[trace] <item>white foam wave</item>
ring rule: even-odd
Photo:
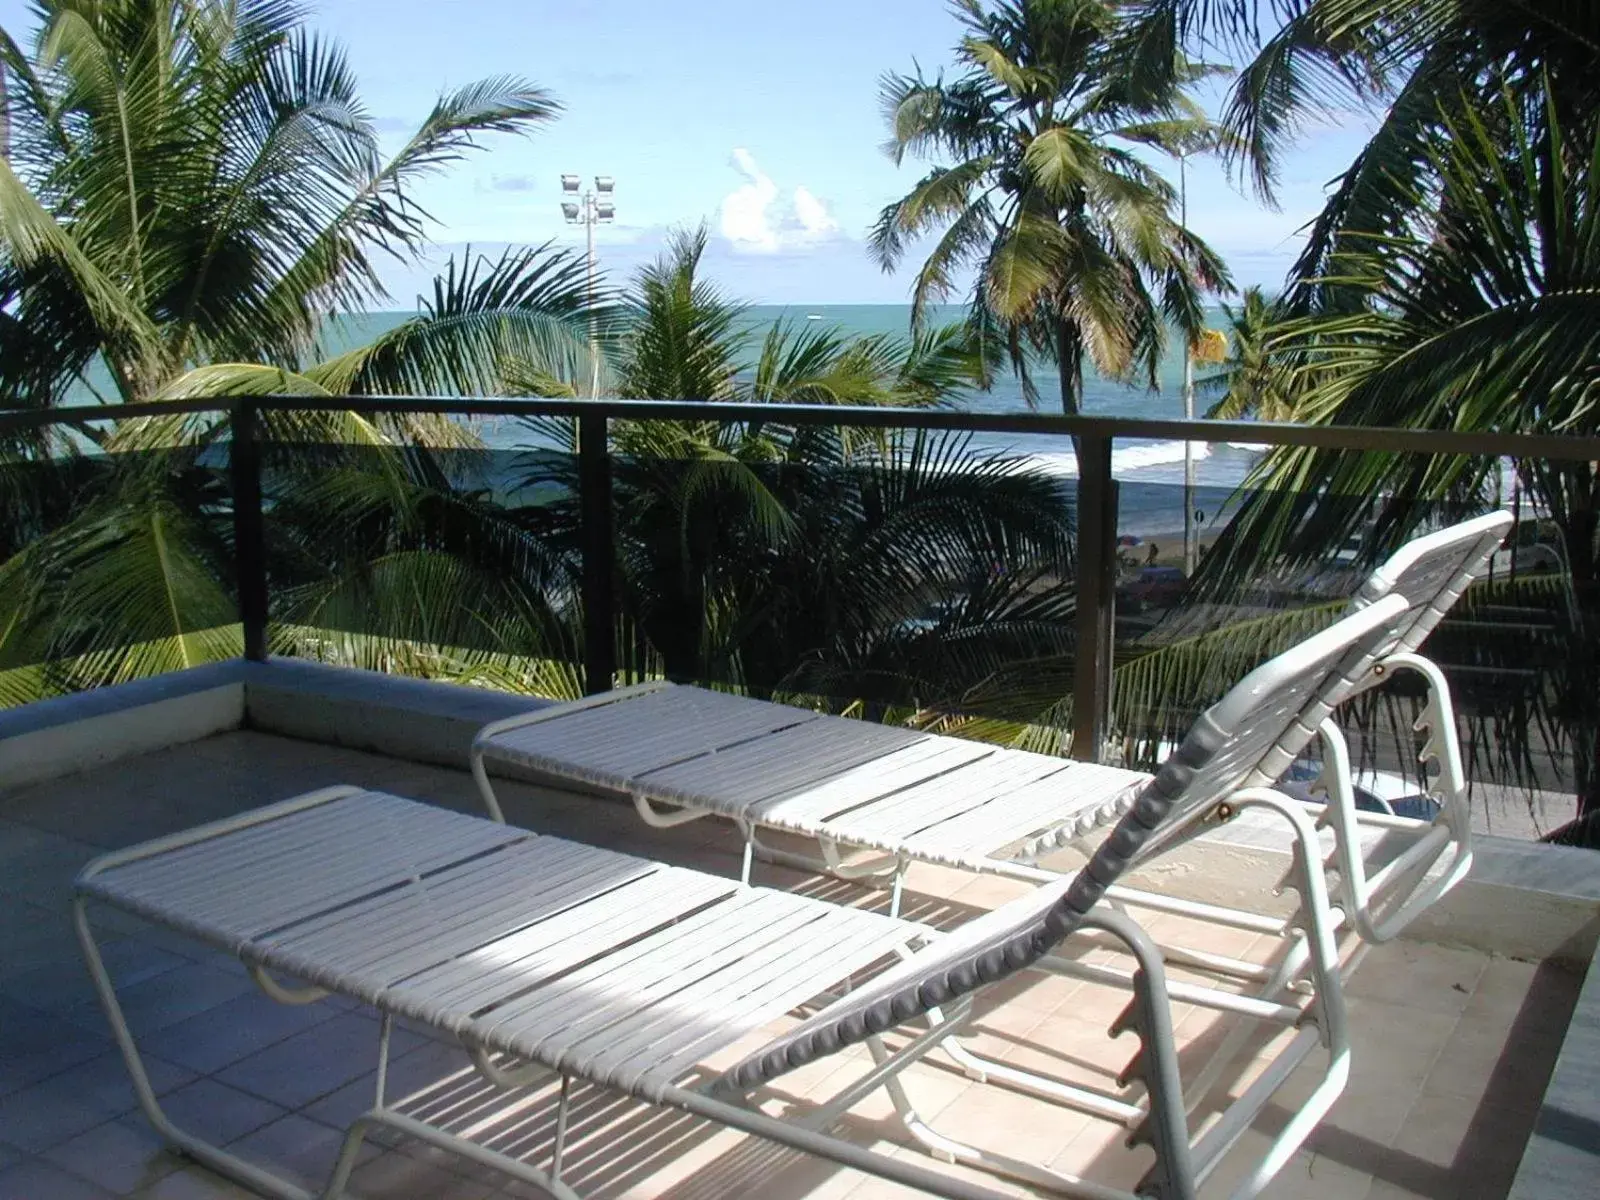
[[[1115,447],[1112,454],[1112,468],[1115,475],[1147,468],[1184,462],[1185,443],[1177,441],[1131,443]],[[1015,459],[1017,469],[1062,477],[1077,477],[1077,467],[1074,452],[1068,448],[1063,450],[1025,453],[1017,455]],[[1193,459],[1199,463],[1210,455],[1211,447],[1204,443],[1193,443]]]

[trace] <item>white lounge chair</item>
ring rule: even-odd
[[[885,1088],[908,1133],[937,1156],[982,1167],[1063,1194],[1104,1200],[1130,1194],[976,1148],[933,1129],[918,1116],[899,1075],[961,1028],[976,993],[1027,969],[1107,979],[1112,970],[1056,956],[1061,941],[1086,928],[1119,938],[1139,967],[1122,980],[1134,996],[1118,1026],[1139,1035],[1127,1076],[1144,1084],[1144,1098],[1083,1096],[1083,1107],[1111,1115],[1156,1151],[1156,1165],[1138,1187],[1142,1197],[1191,1197],[1294,1067],[1322,1045],[1329,1062],[1309,1101],[1294,1113],[1235,1195],[1256,1195],[1326,1112],[1347,1078],[1348,1052],[1331,914],[1315,854],[1316,832],[1302,807],[1265,788],[1237,789],[1240,773],[1297,723],[1315,718],[1328,683],[1364,663],[1403,603],[1393,597],[1352,615],[1254,672],[1204,715],[1078,874],[1052,882],[945,935],[906,921],[655,863],[359,789],[333,788],[99,858],[78,876],[74,916],[84,955],[145,1113],[163,1136],[194,1157],[268,1195],[307,1200],[306,1189],[173,1125],[153,1093],[93,935],[90,904],[109,904],[238,954],[262,988],[285,1002],[310,1002],[331,991],[374,1006],[381,1013],[375,1107],[351,1125],[324,1195],[340,1196],[367,1132],[384,1125],[522,1178],[568,1200],[577,1194],[561,1180],[569,1082],[574,1079],[681,1110],[947,1197],[993,1197],[995,1192],[829,1135],[839,1117],[873,1089]],[[1132,921],[1099,900],[1124,870],[1195,831],[1221,799],[1279,810],[1297,838],[1314,993],[1287,1004],[1165,981],[1161,959]],[[384,1095],[391,1027],[399,1016],[456,1037],[483,1076],[518,1103],[553,1071],[562,1084],[548,1166],[509,1156]],[[1196,1139],[1189,1136],[1170,1022],[1170,998],[1244,1014],[1295,1030],[1286,1051]],[[875,1064],[812,1113],[780,1121],[746,1104],[748,1093],[813,1060],[864,1042]],[[808,1002],[820,1009],[707,1079],[696,1067]],[[910,1023],[920,1030],[892,1052],[879,1035]],[[884,972],[851,990],[852,980],[885,963]]]
[[[1467,875],[1472,859],[1469,796],[1448,683],[1436,663],[1420,654],[1420,647],[1471,584],[1483,575],[1514,523],[1513,515],[1499,510],[1416,539],[1399,549],[1365,581],[1350,605],[1353,611],[1395,594],[1405,599],[1409,607],[1394,636],[1344,700],[1383,684],[1397,673],[1409,671],[1421,676],[1428,692],[1414,729],[1429,736],[1418,757],[1421,770],[1437,767],[1427,790],[1440,806],[1431,824],[1358,811],[1345,736],[1330,720],[1319,729],[1324,767],[1320,783],[1328,798],[1322,821],[1333,829],[1342,910],[1354,929],[1368,945],[1390,940]],[[1375,870],[1362,852],[1362,827],[1392,831],[1410,844]]]
[[[1119,818],[1152,777],[1144,772],[1064,759],[829,715],[687,686],[651,682],[508,718],[483,727],[473,742],[470,763],[488,811],[501,816],[485,762],[509,763],[557,785],[628,797],[646,822],[660,828],[713,815],[736,821],[745,839],[745,878],[755,853],[848,877],[891,874],[897,913],[904,871],[916,861],[1043,882],[1036,858]],[[1328,763],[1326,822],[1336,833],[1342,890],[1352,924],[1371,941],[1391,937],[1464,874],[1471,861],[1467,797],[1447,685],[1437,667],[1415,651],[1487,563],[1511,524],[1510,514],[1496,512],[1414,540],[1398,551],[1368,579],[1350,606],[1356,611],[1392,594],[1407,602],[1356,680],[1331,680],[1322,702],[1328,710],[1402,669],[1421,672],[1430,688],[1422,720],[1433,734],[1422,755],[1440,765],[1433,789],[1442,807],[1433,825],[1357,811],[1343,738],[1334,722],[1322,720],[1290,729],[1240,775],[1240,786],[1271,786],[1319,733]],[[1414,843],[1379,872],[1370,872],[1361,850],[1363,829],[1377,828]],[[1248,917],[1123,891],[1124,900],[1267,931]],[[763,830],[798,834],[819,844],[820,858],[801,857],[761,844]]]

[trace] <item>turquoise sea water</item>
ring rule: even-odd
[[[1116,442],[1112,467],[1121,484],[1118,532],[1133,539],[1168,538],[1183,527],[1184,444],[1180,442],[1129,439]],[[1089,414],[1171,419],[1183,416],[1181,341],[1173,338],[1160,374],[1158,390],[1134,387],[1088,374],[1082,408]],[[908,305],[816,305],[805,307],[760,306],[749,310],[751,329],[762,333],[775,321],[833,325],[857,334],[905,333],[909,319]],[[1249,448],[1225,444],[1193,446],[1197,488],[1193,499],[1203,527],[1212,523],[1258,456]],[[1070,440],[1063,437],[979,433],[971,438],[974,451],[1015,456],[1032,468],[1065,477],[1075,476],[1076,466]],[[973,411],[998,414],[1029,411],[1020,381],[1008,374],[997,379],[992,390],[965,396],[963,405]],[[1059,376],[1049,363],[1041,363],[1033,373],[1041,413],[1059,412]],[[954,306],[933,314],[934,319],[960,320],[962,311]],[[1208,325],[1223,328],[1223,315],[1218,309],[1209,315]],[[1196,409],[1202,413],[1210,401],[1203,391],[1197,394]]]
[[[1181,341],[1174,338],[1169,346],[1156,391],[1100,378],[1091,371],[1085,383],[1083,409],[1087,414],[1170,419],[1183,416]],[[905,334],[909,320],[908,305],[815,305],[811,306],[756,306],[748,314],[751,330],[762,332],[774,322],[832,325],[856,334]],[[1131,440],[1118,443],[1113,464],[1118,477],[1150,483],[1182,484],[1183,443]],[[1062,474],[1074,473],[1071,445],[1064,438],[982,434],[975,440],[986,448],[1025,456],[1034,466]],[[1255,456],[1243,448],[1225,445],[1194,447],[1199,483],[1230,489],[1242,478]],[[962,403],[972,411],[997,414],[1029,411],[1020,381],[1008,373],[997,379],[991,391],[970,393]],[[1032,373],[1042,413],[1059,412],[1059,376],[1051,364],[1041,363]],[[964,313],[955,305],[933,311],[932,320],[959,320]],[[1209,326],[1224,327],[1223,313],[1214,309],[1208,316]],[[1202,414],[1211,399],[1202,391],[1197,394],[1196,407]]]
[[[1114,471],[1124,484],[1121,506],[1123,532],[1144,536],[1182,526],[1183,443],[1129,439],[1118,441],[1113,455]],[[784,321],[802,328],[813,325],[837,328],[847,333],[906,335],[909,323],[909,305],[813,305],[809,306],[752,306],[744,319],[751,358],[758,352],[760,339],[775,322]],[[1085,386],[1084,409],[1089,414],[1171,419],[1182,415],[1180,342],[1173,338],[1156,390],[1128,386],[1090,374]],[[1197,506],[1214,515],[1254,462],[1256,455],[1246,447],[1195,444]],[[1032,468],[1065,477],[1076,474],[1071,442],[1063,437],[975,433],[970,442],[973,452],[1014,456]],[[356,347],[411,317],[407,312],[376,312],[334,318],[324,332],[322,354],[331,355]],[[961,400],[964,407],[982,413],[1016,413],[1029,411],[1019,380],[1004,373],[989,392],[974,392]],[[1033,371],[1042,413],[1058,412],[1059,378],[1047,362]],[[958,306],[946,306],[931,313],[932,320],[958,321],[963,314]],[[108,377],[100,381],[102,396],[114,395]],[[1203,392],[1197,396],[1197,408],[1202,412],[1209,400]],[[1209,325],[1222,326],[1221,311],[1212,313]],[[80,400],[93,401],[94,395],[86,390]]]
[[[816,324],[856,335],[887,334],[904,337],[909,327],[909,305],[872,305],[751,306],[746,312],[744,322],[753,356],[765,331],[780,320],[801,328]],[[1180,348],[1175,339],[1161,370],[1159,391],[1131,387],[1090,374],[1086,382],[1084,409],[1090,414],[1172,418],[1182,414]],[[412,314],[400,312],[380,312],[335,318],[324,338],[326,352],[335,353],[355,347],[402,322]],[[974,411],[1000,413],[1029,411],[1018,379],[1002,376],[990,392],[975,392],[965,402]],[[1054,412],[1059,397],[1059,377],[1050,364],[1042,362],[1032,374],[1040,396],[1041,411]],[[931,310],[930,321],[958,321],[964,316],[959,306],[938,306]],[[1211,314],[1209,324],[1222,325],[1220,309]],[[1206,402],[1202,396],[1197,403],[1203,409]]]
[[[807,306],[752,306],[744,316],[751,356],[756,353],[760,339],[773,324],[782,321],[801,328],[815,324],[859,335],[878,334],[905,335],[909,324],[909,305],[811,305]],[[1102,379],[1091,372],[1085,386],[1084,409],[1089,414],[1173,419],[1182,416],[1181,344],[1173,338],[1155,391]],[[1113,460],[1118,477],[1150,483],[1181,484],[1184,453],[1182,442],[1120,441]],[[975,435],[975,448],[1023,456],[1033,466],[1067,476],[1075,471],[1070,443],[1064,438],[1003,435]],[[1249,450],[1226,445],[1194,447],[1199,483],[1229,489],[1241,479],[1255,457]],[[342,318],[329,330],[327,349],[334,353],[361,343],[407,318],[405,313],[374,313]],[[983,413],[1029,412],[1020,381],[1005,373],[988,392],[975,391],[963,399],[964,408]],[[1042,413],[1058,412],[1059,378],[1050,363],[1041,363],[1033,373]],[[930,319],[956,321],[964,315],[958,305],[934,309]],[[1208,323],[1219,328],[1224,322],[1220,310],[1212,312]],[[1197,409],[1203,412],[1209,398],[1202,392],[1197,398]]]

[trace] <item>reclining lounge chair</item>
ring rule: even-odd
[[[781,862],[798,856],[761,845],[762,830],[799,834],[819,844],[820,858],[801,857],[795,864],[848,877],[890,874],[896,912],[907,865],[923,862],[1044,882],[1051,874],[1035,866],[1036,858],[1119,818],[1151,779],[1149,774],[847,719],[692,687],[652,682],[493,722],[478,733],[470,764],[490,814],[501,815],[485,761],[510,764],[562,787],[629,797],[644,820],[658,828],[715,815],[736,821],[745,838],[745,877],[758,850]],[[1368,941],[1390,938],[1462,876],[1471,862],[1467,798],[1447,686],[1437,667],[1416,652],[1423,641],[1487,564],[1513,521],[1508,513],[1496,512],[1411,541],[1370,576],[1351,603],[1355,611],[1395,594],[1406,602],[1357,678],[1332,680],[1322,702],[1329,710],[1403,669],[1419,672],[1429,687],[1421,722],[1432,734],[1421,756],[1439,763],[1432,790],[1442,806],[1434,824],[1357,812],[1343,736],[1331,720],[1293,727],[1240,774],[1240,786],[1271,786],[1317,735],[1322,736],[1328,805],[1322,819],[1334,829],[1346,917]],[[1363,828],[1378,828],[1413,844],[1379,872],[1373,873],[1361,853]],[[1122,889],[1117,897],[1166,911],[1190,912],[1258,929],[1245,916],[1179,905]]]
[[[1332,923],[1310,819],[1302,807],[1265,788],[1239,788],[1243,773],[1297,724],[1320,722],[1331,681],[1363,668],[1404,604],[1392,596],[1365,608],[1254,671],[1208,712],[1123,815],[1081,873],[1053,881],[943,936],[911,922],[639,859],[360,789],[336,787],[96,859],[78,876],[74,913],[82,950],[145,1113],[165,1138],[194,1157],[268,1195],[305,1200],[304,1188],[174,1126],[156,1100],[95,940],[90,905],[114,906],[236,954],[273,997],[303,1003],[334,992],[379,1010],[379,1070],[375,1107],[351,1125],[324,1195],[340,1196],[367,1132],[385,1125],[573,1199],[560,1171],[572,1079],[664,1105],[944,1196],[971,1198],[997,1194],[964,1180],[854,1145],[828,1132],[850,1107],[881,1086],[889,1094],[908,1134],[939,1157],[987,1169],[1057,1193],[1101,1199],[1130,1194],[980,1149],[935,1131],[917,1116],[900,1074],[960,1030],[976,995],[1024,970],[1056,970],[1060,943],[1086,928],[1118,937],[1139,964],[1126,981],[1134,996],[1119,1025],[1139,1036],[1128,1077],[1144,1084],[1143,1098],[1101,1105],[1157,1154],[1140,1196],[1191,1197],[1294,1067],[1321,1045],[1329,1061],[1311,1097],[1290,1119],[1234,1195],[1256,1195],[1320,1119],[1344,1085],[1349,1060]],[[1297,837],[1314,992],[1293,1004],[1174,984],[1169,997],[1238,1012],[1296,1030],[1286,1051],[1213,1123],[1191,1139],[1181,1092],[1162,962],[1136,925],[1101,899],[1122,872],[1195,832],[1222,799],[1280,810]],[[405,1017],[459,1040],[483,1076],[516,1099],[553,1073],[562,1086],[548,1162],[510,1156],[443,1125],[423,1121],[383,1093],[394,1018]],[[815,1110],[783,1121],[753,1109],[747,1097],[805,1064],[864,1042],[875,1065]],[[698,1065],[759,1035],[809,1001],[818,1009],[709,1078]],[[915,1031],[892,1052],[880,1036],[895,1027]]]

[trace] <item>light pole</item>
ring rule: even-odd
[[[593,311],[597,266],[595,247],[595,224],[615,220],[614,178],[600,175],[595,176],[593,190],[581,190],[581,180],[578,174],[563,174],[561,178],[563,195],[561,206],[563,215],[568,224],[582,224],[586,227],[587,301],[590,308],[591,396],[598,395],[599,360]]]
[[[1195,463],[1192,442],[1186,440],[1184,444],[1184,577],[1193,577],[1197,564],[1197,531],[1195,527]],[[1193,347],[1185,337],[1183,371],[1183,395],[1184,417],[1186,421],[1194,419],[1194,402]],[[1180,226],[1187,232],[1186,185],[1186,163],[1189,151],[1178,152],[1180,172]]]

